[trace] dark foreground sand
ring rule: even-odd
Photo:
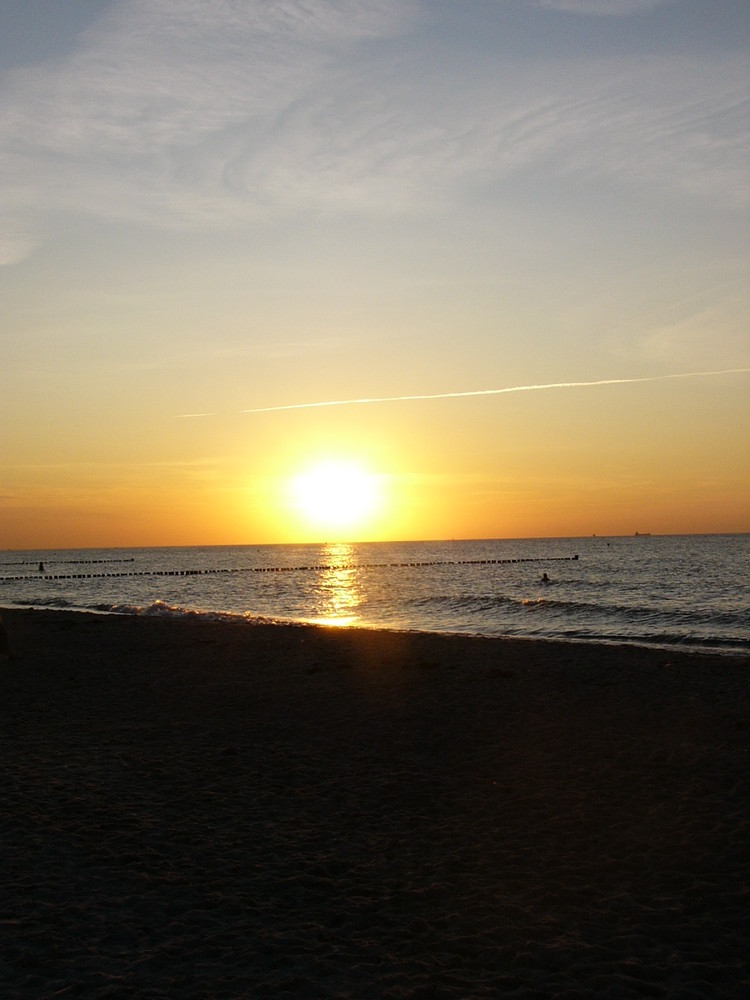
[[[287,627],[233,625],[13,610],[3,613],[15,658],[0,664],[0,994],[3,998],[90,997],[744,997],[750,995],[750,664],[744,659],[685,656],[645,650]]]

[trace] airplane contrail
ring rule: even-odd
[[[620,378],[523,385],[499,388],[422,394],[355,398],[286,404],[244,409],[240,413],[253,414],[341,406],[364,405],[383,403],[489,396],[520,392],[625,384],[642,383],[678,379],[748,373],[750,368],[736,368],[723,370],[691,372],[627,378]]]

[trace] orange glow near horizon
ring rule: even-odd
[[[24,464],[20,452],[6,468],[0,548],[15,549],[393,541],[428,539],[559,537],[599,535],[731,533],[750,531],[747,401],[738,378],[732,395],[727,387],[672,382],[667,396],[657,385],[615,387],[563,397],[521,394],[503,399],[453,400],[365,408],[261,416],[249,423],[230,419],[189,425],[192,436],[184,438],[185,422],[170,424],[159,437],[136,425],[141,455],[110,463],[99,453],[87,460],[74,452],[43,464]]]

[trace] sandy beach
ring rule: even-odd
[[[742,997],[750,995],[750,668],[748,659],[635,648],[111,616],[11,609],[2,612],[13,656],[1,661],[0,994],[3,998],[91,997]]]

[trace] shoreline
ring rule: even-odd
[[[265,615],[252,616],[242,612],[181,608],[177,609],[167,608],[164,612],[99,610],[92,608],[51,608],[24,604],[16,606],[0,607],[0,616],[17,613],[45,615],[64,614],[96,617],[133,618],[178,622],[197,621],[231,627],[307,628],[344,633],[369,632],[417,636],[422,635],[451,640],[474,639],[491,642],[509,643],[524,642],[555,646],[589,646],[613,649],[642,649],[672,657],[684,655],[750,660],[750,649],[740,649],[735,646],[704,644],[700,641],[655,642],[642,639],[568,636],[547,636],[527,634],[444,631],[370,624],[361,622],[341,624],[334,621],[276,618]]]
[[[243,629],[212,621],[10,608],[2,611],[14,659],[0,660],[1,772],[4,803],[0,850],[4,944],[0,973],[4,998],[27,998],[79,992],[95,998],[113,995],[265,997],[550,996],[568,990],[579,996],[740,996],[750,989],[750,850],[746,817],[750,814],[750,657],[635,646],[250,623]]]
[[[305,545],[250,547],[88,550],[47,559],[38,550],[20,582],[0,577],[0,606],[6,600],[19,608],[141,613],[255,616],[267,620],[308,622],[360,629],[437,630],[439,634],[479,634],[494,638],[517,636],[537,640],[622,644],[748,656],[746,572],[749,534],[733,541],[724,536],[673,536],[660,547],[646,539],[609,545],[598,539],[555,539],[361,544],[342,546]],[[548,563],[549,586],[543,582],[542,571]]]

